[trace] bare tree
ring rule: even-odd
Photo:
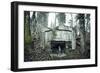
[[[77,14],[76,18],[77,22],[79,19],[79,29],[80,37],[80,41],[81,43],[80,44],[81,46],[80,51],[82,55],[85,51],[85,15],[83,14]]]

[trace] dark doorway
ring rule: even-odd
[[[61,53],[65,53],[66,43],[65,41],[51,41],[51,47],[52,53],[56,53],[54,54]]]

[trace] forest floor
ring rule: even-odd
[[[54,60],[58,60],[71,59],[78,59],[82,58],[80,52],[77,50],[66,50],[66,52],[61,54],[62,53],[55,54],[51,54],[51,59]]]
[[[41,61],[54,60],[64,60],[77,59],[84,59],[91,58],[83,55],[82,56],[79,50],[77,49],[71,50],[73,49],[66,49],[65,53],[57,53],[55,54],[44,49],[32,49],[31,47],[27,47],[27,50],[25,50],[26,52],[24,54],[24,60],[25,62],[32,61]]]

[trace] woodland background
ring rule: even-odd
[[[92,15],[88,14],[84,14],[80,13],[76,14],[72,13],[52,13],[51,15],[51,12],[37,12],[33,11],[33,12],[28,11],[24,11],[24,48],[25,46],[24,51],[24,58],[25,60],[23,61],[29,61],[27,60],[32,61],[50,60],[67,59],[83,59],[90,58],[90,26],[91,28],[90,23],[91,25],[90,20],[91,22],[90,16]],[[71,45],[68,45],[71,47],[72,49],[66,49],[66,54],[67,56],[61,58],[55,57],[50,57],[51,52],[47,51],[50,49],[47,45],[47,42],[45,43],[44,44],[44,38],[47,38],[43,35],[46,35],[46,32],[43,32],[45,28],[46,29],[50,29],[48,30],[52,32],[52,33],[53,34],[48,34],[47,39],[45,39],[45,41],[49,41],[48,40],[48,37],[49,39],[51,35],[54,35],[53,36],[50,41],[54,39],[57,35],[57,27],[60,27],[61,25],[65,26],[63,28],[67,29],[71,28],[72,32],[71,35],[67,33],[63,34],[59,32],[59,33],[63,35],[59,35],[64,37],[61,38],[66,39],[66,38],[70,39],[71,37],[72,46],[72,48]],[[70,35],[65,37],[64,36],[64,35]],[[76,50],[72,50],[74,48]],[[59,26],[56,26],[57,25]],[[42,34],[43,33],[45,34]]]

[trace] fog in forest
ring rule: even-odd
[[[28,11],[24,11],[24,60],[25,62],[32,61],[38,61],[55,60],[59,60],[76,59],[89,59],[90,57],[90,20],[91,15],[86,13],[72,13],[62,12],[64,13],[58,12],[48,12]]]

